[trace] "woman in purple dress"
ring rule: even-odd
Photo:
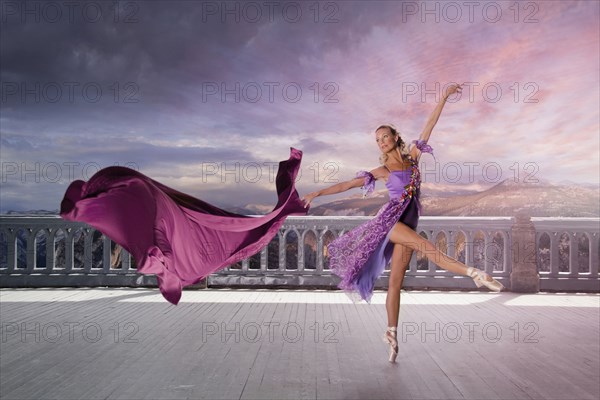
[[[414,145],[406,152],[404,142],[394,127],[389,125],[382,125],[376,129],[376,141],[382,153],[380,160],[383,165],[370,171],[359,171],[355,178],[306,195],[302,199],[307,207],[315,197],[343,192],[356,187],[363,187],[365,196],[374,190],[375,180],[383,179],[390,194],[390,199],[378,212],[374,218],[342,235],[328,245],[331,271],[341,278],[340,288],[357,294],[369,303],[375,283],[391,260],[391,269],[386,304],[389,325],[383,339],[390,345],[390,361],[394,363],[399,349],[396,337],[400,303],[400,291],[407,267],[414,250],[424,253],[428,258],[441,267],[454,273],[471,277],[478,288],[483,285],[496,292],[503,290],[503,285],[481,270],[467,266],[438,250],[433,244],[415,232],[421,212],[420,197],[420,176],[418,164],[421,153],[426,151],[432,154],[432,149],[427,143],[432,131],[438,120],[447,98],[455,92],[461,93],[462,85],[453,85],[447,89],[441,101],[431,115],[419,139],[413,141]]]

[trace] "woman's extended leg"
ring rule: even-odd
[[[455,259],[448,256],[439,250],[430,242],[404,224],[404,223],[399,222],[395,224],[389,239],[396,244],[402,244],[412,249],[422,253],[429,259],[442,268],[458,274],[467,276],[467,266]]]
[[[402,244],[422,253],[440,267],[455,273],[473,278],[477,286],[484,285],[494,291],[500,291],[504,288],[503,285],[481,270],[472,267],[468,267],[464,264],[440,251],[429,241],[425,239],[403,223],[397,222],[393,228],[389,239],[396,244]]]

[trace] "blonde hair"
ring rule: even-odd
[[[401,137],[400,133],[393,125],[389,124],[385,124],[380,126],[374,131],[376,132],[380,129],[385,128],[389,129],[393,136],[397,136],[396,144],[398,147],[402,160],[406,159],[409,154],[408,150],[405,143]],[[380,163],[383,165],[387,162],[388,156],[386,153],[382,153],[379,158]]]

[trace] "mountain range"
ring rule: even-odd
[[[564,182],[557,184],[542,180],[535,183],[517,182],[507,179],[481,191],[481,184],[466,186],[448,196],[448,187],[442,188],[438,186],[433,190],[423,184],[421,188],[422,216],[513,216],[518,212],[524,212],[533,217],[600,217],[600,187],[592,185],[578,185],[571,182]],[[387,188],[373,192],[371,196],[363,199],[361,194],[355,194],[342,199],[311,206],[309,215],[322,216],[373,216],[389,199]],[[251,205],[238,210],[251,214],[264,213],[264,209]]]
[[[487,188],[481,182],[470,185],[460,185],[460,189],[456,190],[456,185],[430,185],[422,183],[421,192],[422,216],[513,216],[518,212],[523,211],[533,217],[600,217],[600,187],[592,184],[579,184],[568,181],[556,183],[538,179],[536,183],[517,182],[507,179]],[[371,216],[376,214],[380,207],[389,200],[387,189],[375,190],[368,198],[362,198],[362,193],[355,193],[345,198],[318,204],[312,203],[309,215],[318,216]],[[260,204],[247,204],[237,207],[228,207],[228,211],[245,215],[262,215],[271,211],[273,206]],[[45,210],[11,211],[1,214],[6,216],[35,215],[58,215],[58,210],[51,211]]]

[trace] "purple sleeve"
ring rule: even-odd
[[[431,146],[427,144],[428,143],[424,140],[413,140],[412,143],[416,143],[416,147],[423,152],[431,153],[435,161],[435,155],[433,154],[433,150]]]
[[[356,177],[356,178],[363,177],[365,178],[364,183],[362,187],[363,191],[363,198],[367,197],[368,196],[374,191],[375,185],[375,179],[373,175],[368,171],[367,171],[362,170],[357,172]]]

